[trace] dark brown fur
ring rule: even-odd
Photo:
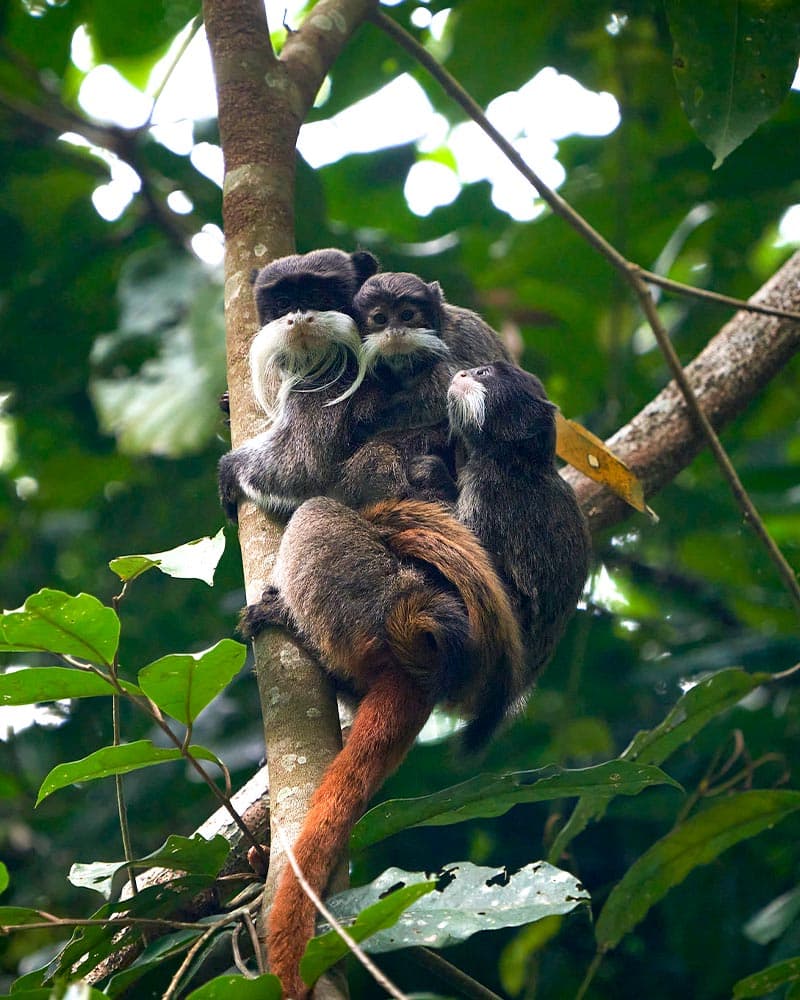
[[[455,511],[459,520],[471,529],[493,558],[493,562],[514,597],[525,644],[528,680],[531,684],[548,660],[575,609],[587,577],[591,543],[586,522],[571,488],[559,474],[555,464],[555,406],[549,401],[540,381],[534,376],[503,361],[456,374],[448,394],[451,427],[465,448],[466,460],[457,477],[459,493]]]
[[[282,539],[274,573],[275,587],[245,613],[242,630],[249,635],[272,623],[290,627],[359,703],[348,743],[323,777],[294,849],[308,882],[321,895],[357,817],[388,774],[400,764],[434,705],[441,701],[471,719],[465,734],[471,745],[486,737],[523,688],[522,646],[516,621],[504,588],[475,536],[438,505],[412,501],[385,501],[359,514],[325,497],[303,503],[290,521]],[[282,875],[269,919],[268,949],[271,969],[281,978],[287,996],[302,998],[308,993],[299,976],[298,964],[314,926],[314,910],[288,867]]]

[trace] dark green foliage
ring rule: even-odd
[[[86,916],[123,856],[109,778],[59,790],[34,810],[37,791],[53,769],[106,753],[89,777],[129,769],[113,755],[107,679],[65,667],[43,649],[86,657],[106,671],[117,649],[119,620],[109,604],[125,579],[134,581],[120,611],[119,678],[136,697],[138,681],[175,718],[193,723],[192,741],[227,763],[236,787],[251,775],[263,753],[253,677],[238,670],[242,654],[228,641],[243,594],[235,545],[220,560],[213,590],[196,580],[166,579],[162,556],[221,525],[213,470],[228,437],[215,400],[225,384],[221,277],[183,249],[205,223],[221,224],[219,189],[145,130],[129,132],[85,122],[75,100],[83,74],[68,62],[73,31],[86,22],[101,52],[138,86],[199,5],[185,0],[153,3],[71,0],[67,3],[8,3],[0,11],[0,329],[0,440],[15,440],[0,462],[0,598],[7,609],[37,595],[3,632],[3,663],[41,668],[0,682],[0,705],[74,697],[57,728],[30,727],[0,744],[0,851],[10,874],[0,925],[29,921],[37,911]],[[597,541],[595,590],[576,617],[527,710],[477,762],[457,759],[446,741],[421,743],[382,793],[386,800],[430,798],[424,809],[476,787],[465,821],[384,831],[354,856],[353,884],[366,884],[388,868],[434,872],[459,858],[514,874],[542,857],[577,876],[590,896],[600,945],[615,944],[598,969],[589,995],[617,999],[797,995],[800,920],[796,905],[800,820],[794,810],[800,754],[800,709],[796,680],[764,681],[800,660],[796,614],[706,454],[651,502],[662,518],[658,526],[634,517]],[[525,83],[547,64],[617,98],[623,121],[610,137],[559,140],[565,196],[627,256],[681,280],[746,298],[778,268],[792,248],[775,245],[780,216],[800,198],[796,164],[800,95],[786,92],[798,50],[795,3],[580,3],[460,0],[435,51],[481,104]],[[551,213],[519,224],[494,208],[486,181],[464,187],[455,202],[419,219],[406,206],[402,185],[419,152],[410,145],[348,157],[316,172],[298,162],[297,245],[372,249],[385,267],[439,279],[450,301],[479,309],[496,327],[509,320],[520,336],[524,363],[540,375],[566,414],[607,436],[664,386],[666,369],[626,291],[606,263]],[[497,990],[528,999],[573,997],[596,950],[596,934],[582,904],[573,914],[475,936],[445,953],[451,961]],[[798,368],[790,364],[722,436],[743,479],[792,565],[800,564]],[[124,742],[145,754],[124,778],[136,856],[180,849],[169,835],[187,836],[216,807],[207,789],[172,762],[149,767],[166,746],[147,716],[122,699]],[[331,97],[312,116],[326,119],[408,69],[452,123],[464,117],[374,26],[366,23],[331,74]],[[147,184],[115,223],[101,220],[89,199],[108,174],[102,162],[57,137],[80,129],[129,161]],[[150,944],[135,966],[103,987],[109,996],[160,997],[198,933],[184,929]],[[682,359],[689,361],[729,317],[718,307],[661,294],[661,312]],[[0,937],[0,993],[20,974],[49,962],[70,932],[46,930]],[[209,886],[222,859],[183,854],[185,877],[169,891],[153,887],[131,904],[139,914],[162,915]],[[721,67],[744,65],[723,39],[709,38],[708,17],[778,17],[760,26],[759,57],[725,81]],[[51,970],[85,969],[117,947],[105,927],[78,930]],[[611,797],[573,782],[575,773],[623,772],[648,772],[636,795]],[[230,967],[230,940],[222,932],[199,954],[188,991]],[[380,956],[382,966],[408,991],[437,987],[400,952]],[[680,871],[663,863],[666,852],[706,824],[710,835]],[[196,996],[267,996],[272,984],[235,978]],[[163,200],[172,189],[186,191],[195,206],[188,216],[173,215]],[[40,973],[29,971],[14,996],[47,996]],[[91,610],[99,615],[82,639],[63,626]],[[383,993],[356,973],[353,995],[368,1000]],[[417,4],[407,0],[386,10],[406,27]],[[747,127],[714,110],[723,99],[748,118]],[[218,141],[214,123],[198,122],[194,141]],[[674,48],[685,63],[679,90],[673,79]],[[692,125],[723,162],[716,170]],[[516,772],[554,774],[530,785]],[[545,793],[545,781],[563,785],[561,799]],[[753,825],[733,833],[748,807]],[[763,73],[765,99],[751,93]],[[712,113],[710,131],[694,119]]]

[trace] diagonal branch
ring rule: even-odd
[[[631,287],[650,326],[685,401],[693,426],[709,447],[743,514],[775,565],[796,607],[800,613],[800,587],[795,574],[765,526],[696,396],[691,381],[687,378],[658,313],[655,302],[640,268],[629,261],[563,198],[552,189],[533,171],[515,148],[489,121],[480,107],[455,78],[444,69],[416,39],[379,10],[371,17],[375,23],[424,66],[454,101],[472,118],[553,211],[573,228],[611,264]]]
[[[742,412],[767,384],[792,358],[800,348],[800,328],[795,322],[741,312],[732,318],[684,370],[703,411],[717,431]],[[670,482],[704,448],[705,440],[690,419],[686,405],[675,383],[671,383],[605,443],[641,477],[647,495],[651,496]],[[575,487],[594,532],[610,526],[627,516],[626,506],[601,485],[590,481],[574,470],[567,470],[564,475]],[[786,310],[800,310],[800,253],[796,253],[752,298],[757,303],[767,303]]]

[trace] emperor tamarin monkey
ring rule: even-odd
[[[555,467],[555,406],[548,399],[541,382],[533,375],[501,360],[492,364],[456,373],[447,392],[451,430],[463,445],[466,457],[458,476],[458,497],[454,511],[459,521],[471,529],[490,554],[514,601],[526,649],[526,668],[531,682],[545,665],[575,608],[586,580],[590,554],[590,540],[587,526],[574,493]]]

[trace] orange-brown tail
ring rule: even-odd
[[[306,879],[317,894],[322,895],[337,861],[347,844],[351,830],[372,796],[389,774],[398,767],[433,708],[430,697],[411,677],[392,664],[378,673],[358,708],[347,743],[328,768],[312,800],[310,809],[294,847],[294,853]],[[314,931],[315,909],[287,864],[280,879],[268,922],[268,956],[271,971],[281,978],[285,998],[304,1000],[310,991],[299,975],[299,962]]]
[[[463,734],[467,750],[475,750],[484,744],[525,689],[524,650],[518,619],[505,588],[497,574],[486,551],[471,531],[440,504],[411,500],[385,500],[362,510],[362,516],[376,527],[388,547],[399,556],[419,560],[431,565],[456,588],[467,610],[472,641],[476,652],[476,669],[480,674],[467,685],[464,701],[454,701],[472,719]]]

